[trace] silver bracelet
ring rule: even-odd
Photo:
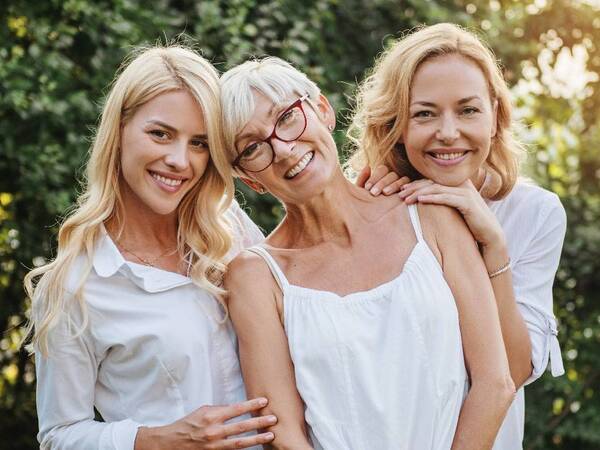
[[[501,267],[495,271],[488,273],[489,278],[491,279],[509,270],[511,265],[511,262],[510,257],[507,262]]]

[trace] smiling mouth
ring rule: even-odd
[[[428,154],[437,159],[448,161],[459,159],[467,153],[466,151],[461,151],[463,152],[442,153],[430,152]]]
[[[285,173],[284,177],[287,179],[291,179],[295,177],[304,170],[314,157],[314,153],[315,152],[311,151],[304,156],[297,164]]]
[[[177,187],[181,185],[184,180],[185,179],[176,179],[170,178],[160,175],[159,174],[155,172],[149,171],[150,175],[156,180],[168,186],[175,187]]]

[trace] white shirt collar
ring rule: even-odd
[[[94,269],[99,276],[105,278],[111,277],[118,273],[126,277],[139,287],[144,290],[150,293],[160,292],[191,283],[191,278],[174,272],[167,271],[153,267],[134,263],[125,260],[103,226],[102,225],[100,236],[95,249],[93,261],[93,265]]]

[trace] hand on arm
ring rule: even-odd
[[[385,195],[390,195],[399,192],[402,186],[410,182],[409,177],[400,177],[394,172],[389,170],[387,166],[381,164],[371,171],[369,166],[364,167],[359,174],[356,181],[356,185],[370,191],[372,195],[376,196],[382,193]]]
[[[399,195],[407,203],[439,204],[454,208],[461,214],[475,240],[479,243],[487,272],[491,273],[504,266],[508,261],[509,257],[504,234],[500,224],[470,180],[457,187],[450,187],[437,184],[429,180],[423,179],[404,185]],[[498,309],[501,327],[508,357],[511,375],[516,386],[520,387],[529,377],[532,369],[531,356],[531,343],[525,322],[517,307],[510,269],[502,274],[492,279],[492,285]]]
[[[203,406],[185,417],[169,425],[160,427],[140,427],[136,437],[134,450],[154,450],[177,449],[184,450],[223,449],[241,449],[268,443],[273,439],[273,434],[269,432],[248,436],[235,436],[240,434],[266,428],[276,423],[276,417],[271,415],[251,418],[232,423],[225,422],[245,414],[257,412],[268,404],[266,398],[258,398],[235,404],[223,406]]]
[[[496,304],[486,270],[474,240],[461,218],[455,211],[446,208],[440,209],[433,211],[429,210],[435,232],[435,238],[441,254],[444,275],[454,295],[458,311],[466,366],[469,374],[471,386],[461,411],[453,443],[452,450],[458,450],[491,448],[499,428],[513,399],[515,390],[510,374],[501,332]]]
[[[308,439],[304,416],[304,407],[296,386],[293,365],[289,351],[287,339],[281,322],[277,304],[277,297],[281,293],[268,268],[261,257],[245,251],[230,264],[225,281],[225,285],[229,295],[228,302],[229,312],[238,336],[241,366],[248,395],[269,398],[269,404],[260,411],[264,414],[273,414],[277,416],[277,423],[268,429],[276,435],[271,447],[280,449],[308,450],[312,449]]]

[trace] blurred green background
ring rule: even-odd
[[[102,99],[122,58],[133,46],[168,41],[183,33],[194,39],[200,51],[222,71],[252,55],[276,55],[291,61],[317,81],[338,111],[338,143],[344,144],[343,129],[348,122],[350,101],[356,84],[388,40],[419,24],[452,21],[479,30],[492,47],[503,64],[513,94],[522,137],[530,146],[523,172],[560,196],[568,213],[568,231],[555,288],[555,310],[560,322],[560,338],[567,374],[555,380],[548,374],[526,389],[527,404],[526,449],[600,450],[600,79],[600,0],[452,0],[302,0],[160,0],[146,3],[140,0],[48,0],[32,1],[5,0],[0,7],[0,330],[4,330],[0,336],[0,449],[36,449],[35,378],[31,358],[17,347],[27,305],[21,282],[28,269],[53,256],[58,222],[74,200]],[[242,189],[240,197],[255,220],[268,232],[282,214],[274,200]]]

